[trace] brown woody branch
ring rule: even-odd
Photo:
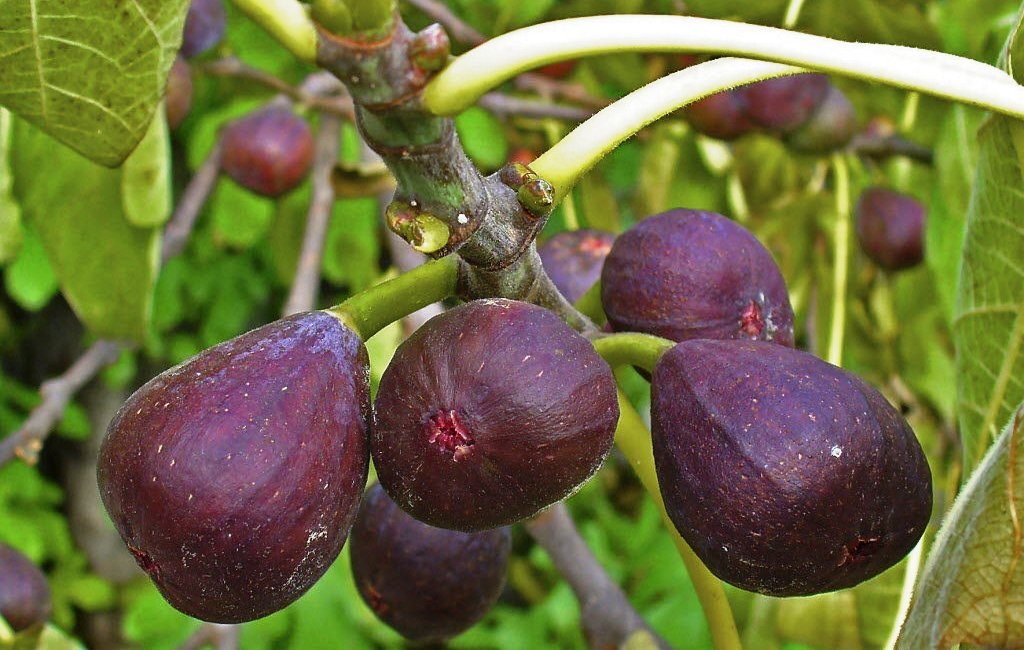
[[[212,648],[216,650],[235,650],[239,647],[240,627],[236,625],[230,625],[210,623],[204,623],[180,646],[178,650],[199,650],[203,648]]]
[[[284,95],[295,102],[321,112],[339,116],[350,122],[354,120],[354,110],[351,100],[343,95],[344,87],[334,79],[330,87],[322,87],[311,90],[307,82],[297,87],[278,77],[257,68],[252,67],[233,57],[227,57],[201,65],[200,71],[215,76],[229,77],[249,81],[266,87]]]

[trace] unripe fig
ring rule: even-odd
[[[611,370],[589,342],[547,309],[521,302],[495,299],[473,301],[434,317],[402,344],[382,377],[376,400],[376,418],[371,437],[371,451],[380,482],[397,504],[414,517],[431,525],[462,531],[483,530],[517,522],[570,495],[598,469],[610,449],[618,416],[615,385]]]
[[[802,74],[765,80],[741,88],[737,91],[742,95],[746,102],[746,115],[756,124],[770,131],[783,134],[791,132],[807,122],[825,99],[829,89],[830,83],[827,76],[816,73]]]
[[[925,210],[923,205],[911,197],[885,188],[875,187],[863,191],[856,207],[856,231],[862,247],[867,256],[882,268],[895,271],[917,266],[923,259]]]
[[[600,277],[602,267],[615,239],[615,234],[589,229],[556,233],[539,248],[539,253],[546,271],[558,289],[570,302],[575,303]]]
[[[223,134],[223,151],[222,170],[240,185],[258,194],[269,197],[280,196],[298,187],[308,175],[313,160],[314,144],[311,132],[306,122],[287,108],[272,106],[240,118],[226,127]]]
[[[467,533],[438,528],[417,521],[396,505],[376,483],[365,495],[351,534],[350,548],[352,572],[360,595],[379,618],[409,640],[419,643],[440,643],[463,632],[482,619],[499,598],[505,583],[510,546],[510,536],[507,528],[497,528],[481,532]]]
[[[663,356],[654,369],[652,400],[653,440],[656,468],[667,511],[677,529],[715,576],[744,589],[774,596],[809,595],[853,586],[893,566],[917,544],[929,520],[932,502],[931,476],[924,454],[908,424],[880,393],[856,376],[804,352],[763,342],[696,340],[682,342]]]
[[[45,575],[27,558],[16,550],[0,542],[0,615],[15,633],[46,622],[52,611],[51,593]]]
[[[187,116],[191,108],[193,96],[193,86],[190,66],[183,58],[177,57],[171,68],[166,87],[165,108],[168,125],[172,130],[177,128]]]
[[[695,338],[763,340],[793,346],[793,314],[784,280],[771,255],[749,231],[723,216],[711,212],[677,209],[645,219],[617,238],[602,270],[602,301],[609,320],[615,330],[642,332],[678,341]]]
[[[225,11],[221,0],[192,0],[186,17],[180,53],[184,58],[192,58],[206,52],[219,43],[223,38],[226,26],[226,20]]]
[[[808,121],[788,136],[786,141],[793,149],[810,153],[828,153],[845,147],[856,133],[856,113],[852,104],[843,92],[831,84],[824,100]]]
[[[724,91],[707,97],[686,107],[684,113],[688,121],[697,132],[713,138],[724,140],[734,140],[754,130],[757,126],[748,118],[746,99],[739,91]]]
[[[219,623],[237,623],[263,617],[290,604],[315,583],[339,554],[354,518],[367,475],[369,398],[367,353],[358,336],[326,312],[307,312],[276,321],[209,349],[154,378],[131,396],[111,422],[99,455],[98,478],[103,503],[135,559],[173,606],[192,617]]]

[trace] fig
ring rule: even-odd
[[[191,108],[193,97],[193,86],[190,66],[183,58],[177,57],[171,68],[167,83],[165,101],[165,109],[168,125],[172,130],[177,128],[187,116]]]
[[[517,163],[528,167],[538,156],[533,150],[525,147],[521,147],[516,149],[509,155],[509,163]]]
[[[270,197],[278,197],[298,187],[308,175],[314,155],[314,143],[312,134],[306,122],[286,107],[270,106],[241,118],[226,127],[223,134],[223,147],[222,170],[239,185],[259,195]]]
[[[724,91],[707,97],[691,104],[684,109],[684,114],[689,123],[697,132],[713,138],[724,140],[734,140],[755,130],[757,126],[748,118],[746,100],[739,91]]]
[[[615,239],[615,234],[596,230],[584,229],[557,233],[547,240],[538,250],[546,271],[558,289],[570,302],[574,303],[596,282],[600,279],[601,269]]]
[[[737,92],[741,94],[746,103],[746,114],[748,118],[761,127],[776,133],[785,134],[792,132],[807,122],[826,98],[831,84],[826,75],[815,73],[805,73],[796,75],[765,80],[740,88]]]
[[[721,579],[740,588],[774,596],[810,595],[857,585],[894,565],[918,543],[930,518],[932,500],[932,480],[923,451],[906,421],[879,392],[856,376],[804,352],[760,341],[691,340],[678,344],[655,365],[652,387],[652,427],[655,464],[667,511],[677,529],[712,572]]]
[[[224,36],[226,27],[226,17],[224,8],[221,0],[192,0],[187,13],[184,28],[180,53],[184,58],[193,58],[206,52],[221,42]]]
[[[0,543],[0,615],[14,632],[19,632],[46,622],[52,611],[51,593],[45,575],[25,556],[10,546]]]
[[[575,70],[578,64],[578,60],[565,60],[546,65],[539,68],[537,72],[552,79],[561,80],[570,76]]]
[[[719,214],[687,209],[677,209],[645,219],[617,238],[602,270],[602,301],[613,330],[648,333],[677,341],[696,338],[765,340],[789,346],[793,345],[793,314],[784,280],[771,255],[752,234],[741,226]]]
[[[809,153],[828,153],[845,147],[856,133],[856,113],[852,104],[843,92],[834,86],[830,85],[827,95],[813,115],[801,126],[787,137],[786,142],[793,149]]]
[[[874,187],[863,191],[855,210],[857,235],[862,248],[867,256],[882,268],[893,271],[911,268],[921,263],[924,257],[924,236],[925,214],[924,206],[912,197],[882,187]]]
[[[618,417],[615,382],[609,367],[587,340],[547,309],[523,302],[494,299],[470,302],[432,318],[401,345],[381,379],[375,405],[376,417],[369,444],[380,483],[401,508],[423,523],[454,530],[475,531],[516,523],[569,495],[596,472],[610,450]]]
[[[193,617],[217,623],[238,623],[263,617],[288,605],[315,583],[338,555],[354,519],[367,476],[369,397],[367,353],[358,336],[327,312],[307,312],[276,321],[213,347],[148,382],[128,399],[111,422],[99,454],[98,479],[103,503],[129,550],[172,606]]]
[[[375,484],[365,495],[351,533],[350,548],[352,570],[357,589],[365,602],[381,620],[408,639],[418,643],[442,643],[466,630],[483,618],[499,598],[505,583],[510,547],[510,535],[507,527],[469,533],[433,527],[413,519],[394,503],[379,485]]]

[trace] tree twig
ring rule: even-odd
[[[631,605],[622,590],[609,578],[579,534],[564,503],[559,502],[525,523],[526,530],[547,552],[555,566],[570,585],[580,604],[582,626],[591,648],[617,648],[643,634],[660,648],[671,647],[653,631]]]
[[[455,40],[472,45],[478,45],[485,41],[486,37],[456,15],[443,3],[437,0],[408,0],[409,4],[417,8],[429,17],[442,25]]]
[[[344,86],[335,79],[331,85],[324,84],[315,91],[310,91],[305,83],[297,88],[286,81],[267,72],[248,65],[234,57],[226,57],[201,65],[199,71],[212,75],[240,79],[259,84],[283,94],[298,103],[323,113],[337,115],[349,121],[354,121],[354,109],[351,101],[344,92]],[[312,77],[318,77],[315,73]]]
[[[335,198],[332,174],[338,159],[340,131],[340,120],[335,115],[325,114],[320,119],[320,130],[318,134],[316,155],[312,172],[312,198],[308,213],[305,235],[292,287],[284,309],[285,315],[311,310],[315,307],[326,235]]]
[[[571,106],[556,104],[550,102],[519,98],[501,93],[495,92],[484,95],[480,100],[479,105],[497,115],[502,116],[515,116],[545,119],[549,118],[579,122],[586,120],[594,114],[593,110]]]
[[[223,150],[222,141],[218,138],[207,157],[199,167],[186,187],[172,216],[165,228],[161,254],[161,265],[182,252],[191,234],[197,219],[216,185],[219,176]]]
[[[210,647],[216,650],[237,650],[239,646],[240,628],[236,625],[230,625],[210,623],[204,623],[180,646],[178,650],[199,650],[203,648]]]
[[[855,137],[850,145],[851,151],[856,154],[865,157],[875,159],[883,159],[896,156],[902,156],[927,165],[934,164],[934,152],[929,148],[896,135],[882,136],[861,134]]]

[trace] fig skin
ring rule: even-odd
[[[370,441],[371,452],[381,485],[402,509],[422,522],[439,527],[470,532],[507,525],[526,518],[571,494],[598,470],[611,447],[618,416],[615,382],[609,367],[587,340],[549,311],[527,303],[501,299],[476,300],[432,318],[401,345],[381,378]]]
[[[788,346],[793,346],[793,314],[784,280],[770,253],[750,232],[722,215],[697,210],[677,209],[646,218],[617,238],[602,270],[602,301],[609,321],[615,331],[633,331],[651,334],[678,341],[696,338],[765,340]]]
[[[691,126],[699,133],[717,139],[730,141],[735,140],[755,130],[756,126],[747,115],[747,103],[744,95],[737,91],[724,91],[707,97],[691,104],[684,109],[684,114]]]
[[[855,210],[857,235],[865,254],[878,265],[886,270],[895,271],[911,268],[921,263],[924,258],[924,241],[925,209],[921,203],[909,196],[882,187],[874,187],[863,191]]]
[[[828,153],[841,149],[850,143],[857,130],[856,112],[852,104],[843,92],[834,86],[830,86],[825,99],[808,121],[788,136],[786,142],[792,149],[806,153],[821,154]]]
[[[831,85],[826,75],[815,73],[807,73],[765,80],[741,88],[737,91],[742,95],[746,102],[746,115],[752,122],[765,129],[778,134],[788,134],[806,123],[826,98]]]
[[[0,543],[0,615],[14,632],[20,632],[37,625],[45,623],[50,617],[52,610],[51,592],[45,576],[28,558],[10,546]]]
[[[193,99],[193,85],[190,65],[179,56],[172,66],[168,79],[165,98],[165,110],[169,128],[173,130],[178,128],[190,112]]]
[[[560,292],[566,297],[569,302],[574,303],[599,280],[604,261],[610,251],[615,238],[615,234],[591,229],[583,229],[557,233],[548,239],[538,250],[546,271]]]
[[[850,587],[875,576],[900,561],[918,542],[929,520],[932,503],[931,476],[923,451],[906,421],[879,392],[854,375],[800,351],[762,342],[697,340],[682,342],[663,356],[654,370],[652,404],[654,458],[667,512],[680,533],[715,576],[740,588],[773,596],[802,596]]]
[[[226,27],[226,14],[221,0],[192,0],[186,17],[180,51],[180,55],[186,58],[193,58],[206,52],[221,42],[224,36]]]
[[[419,643],[439,643],[458,635],[480,621],[497,601],[505,584],[511,541],[507,527],[468,533],[437,528],[417,521],[396,505],[376,483],[365,495],[352,531],[350,544],[351,566],[357,588],[364,601],[382,621],[410,640]]]
[[[358,337],[336,318],[324,312],[307,312],[276,321],[209,349],[154,378],[133,394],[113,419],[99,453],[98,477],[102,500],[128,548],[171,605],[194,618],[221,623],[239,623],[263,617],[290,604],[316,582],[338,555],[354,519],[367,476],[369,400],[367,351]]]
[[[314,140],[308,124],[286,107],[271,106],[252,113],[233,122],[225,128],[223,135],[223,149],[222,170],[241,186],[257,194],[272,198],[281,196],[295,189],[304,181],[310,170],[314,153]]]

